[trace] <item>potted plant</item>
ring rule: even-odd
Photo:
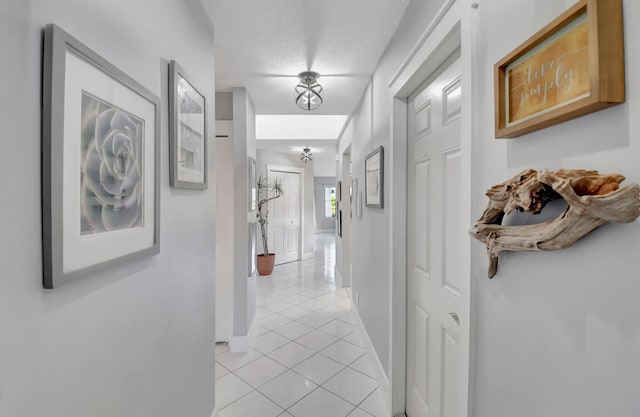
[[[267,203],[271,200],[281,197],[283,193],[281,181],[277,180],[269,184],[266,178],[260,176],[256,184],[258,199],[257,211],[256,215],[261,228],[263,248],[263,254],[257,255],[257,267],[259,275],[269,275],[272,273],[275,261],[275,254],[269,252],[268,243],[268,238],[266,225],[268,224],[268,214]]]

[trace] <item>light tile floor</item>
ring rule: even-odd
[[[250,332],[250,352],[233,354],[225,344],[216,344],[216,402],[220,411],[219,417],[389,417],[379,383],[380,376],[365,350],[361,332],[346,291],[336,288],[334,272],[335,256],[335,239],[333,235],[317,235],[313,259],[276,266],[272,277],[258,277],[255,321]]]

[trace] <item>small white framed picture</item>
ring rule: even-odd
[[[184,71],[175,61],[171,61],[169,67],[170,135],[170,185],[175,188],[198,189],[207,189],[207,144],[206,99],[196,88]]]
[[[365,157],[365,190],[366,206],[374,208],[384,208],[384,149],[381,145]]]

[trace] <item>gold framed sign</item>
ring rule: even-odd
[[[621,103],[625,98],[623,30],[622,25],[622,0],[581,0],[568,10],[526,41],[495,65],[494,70],[495,92],[495,132],[497,138],[513,138],[602,109]]]

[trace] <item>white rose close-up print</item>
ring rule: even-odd
[[[141,119],[83,91],[82,100],[81,163],[81,234],[85,235],[143,226],[143,145],[144,123]]]

